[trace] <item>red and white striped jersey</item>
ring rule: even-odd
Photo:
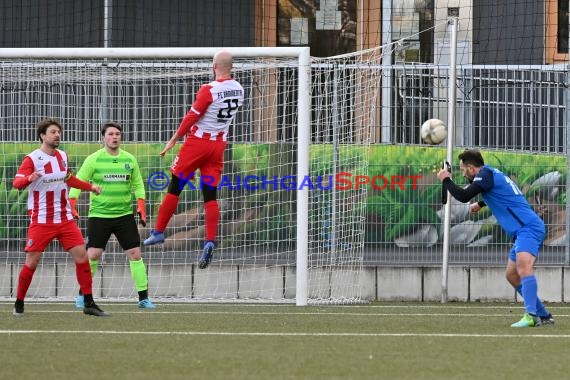
[[[217,80],[204,85],[199,89],[192,107],[185,116],[180,125],[177,132],[178,136],[183,136],[190,131],[192,135],[201,138],[212,140],[218,140],[227,141],[227,136],[229,127],[237,112],[244,102],[244,91],[240,83],[233,79],[227,79],[225,80]]]
[[[55,224],[73,220],[73,218],[68,200],[68,192],[69,188],[65,181],[70,172],[68,166],[68,160],[65,152],[56,149],[53,156],[46,153],[39,149],[37,149],[26,156],[15,177],[26,177],[35,172],[41,172],[42,176],[28,185],[28,212],[32,223],[49,224]]]

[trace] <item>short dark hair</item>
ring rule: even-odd
[[[118,129],[122,134],[122,128],[120,124],[116,122],[108,122],[104,124],[101,130],[101,135],[104,136],[108,128],[112,127]]]
[[[58,126],[60,133],[64,130],[63,129],[60,123],[57,119],[53,118],[46,118],[38,122],[36,126],[37,130],[37,138],[41,141],[42,141],[41,136],[41,134],[46,134],[47,130],[49,126],[54,125]]]
[[[476,167],[481,167],[485,165],[484,160],[481,154],[478,150],[472,149],[473,150],[466,149],[465,151],[460,154],[459,154],[458,158],[464,163],[462,164],[470,164]]]

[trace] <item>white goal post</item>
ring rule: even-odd
[[[354,86],[356,81],[375,81],[369,73],[358,78],[352,66],[349,77],[342,71],[354,63],[354,57],[342,58],[342,64],[319,61],[312,64],[322,68],[312,74],[309,47],[280,47],[276,48],[226,48],[234,57],[235,74],[246,89],[246,102],[229,133],[234,134],[232,158],[223,173],[242,184],[278,188],[280,195],[269,195],[264,191],[245,193],[241,189],[220,200],[222,213],[220,240],[229,242],[214,252],[214,264],[202,272],[194,263],[203,232],[199,194],[187,191],[183,203],[196,206],[176,215],[167,232],[172,242],[162,247],[142,250],[149,261],[149,294],[159,299],[188,300],[246,300],[295,301],[297,305],[306,305],[312,301],[335,302],[357,302],[361,301],[359,277],[362,270],[363,231],[352,231],[361,228],[362,197],[349,190],[341,194],[312,196],[310,186],[296,186],[293,196],[285,179],[314,179],[323,172],[311,170],[311,156],[330,154],[337,170],[357,169],[365,175],[366,166],[361,155],[338,153],[346,142],[354,138],[354,131],[347,131],[351,138],[330,138],[318,153],[310,150],[311,140],[321,142],[322,131],[318,130],[323,123],[353,123],[339,119],[338,111],[331,111],[312,97],[313,92],[331,91],[328,101],[345,102],[343,92],[363,99],[363,95],[339,85]],[[43,117],[54,117],[64,121],[63,149],[81,157],[97,149],[99,126],[109,118],[125,124],[123,147],[133,152],[146,172],[145,183],[153,171],[166,170],[172,160],[155,164],[154,157],[178,124],[191,105],[198,86],[211,80],[211,58],[221,48],[0,48],[0,80],[2,103],[6,105],[0,112],[4,182],[7,193],[2,210],[8,214],[10,201],[21,196],[12,194],[9,176],[24,155],[35,148],[33,126]],[[72,297],[76,288],[70,268],[59,264],[67,256],[55,245],[44,254],[42,266],[30,290],[31,297],[65,299]],[[100,275],[94,279],[95,295],[105,298],[128,298],[136,294],[124,265],[124,256],[115,241],[110,241]],[[0,283],[0,297],[13,296],[23,250],[23,235],[9,235],[0,251],[6,251],[5,265],[0,268],[12,280]],[[11,210],[12,224],[0,227],[10,231],[27,226],[25,218]],[[151,228],[164,191],[149,201]],[[309,208],[312,198],[317,209],[332,202],[333,215]],[[87,195],[82,193],[79,208],[84,220],[87,216]],[[323,291],[311,289],[311,283],[327,283]],[[321,256],[311,264],[310,254],[317,254]],[[337,161],[343,156],[350,156],[344,164]],[[357,138],[369,143],[361,131]],[[139,232],[144,240],[148,228]],[[351,231],[340,239],[343,229]],[[72,169],[76,171],[81,164],[79,160]],[[336,173],[327,167],[326,174]],[[336,124],[325,128],[335,130]],[[347,215],[337,217],[341,210]],[[250,182],[242,180],[247,174]]]

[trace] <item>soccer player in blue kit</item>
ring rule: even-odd
[[[546,235],[544,221],[534,212],[519,188],[511,179],[499,170],[484,164],[484,160],[480,152],[476,150],[465,150],[459,156],[461,173],[471,184],[464,189],[453,182],[451,178],[451,173],[446,169],[442,169],[437,173],[437,177],[454,198],[464,203],[468,202],[478,194],[482,195],[483,201],[470,204],[469,209],[471,213],[476,213],[483,207],[487,206],[505,231],[514,243],[509,255],[506,270],[506,277],[508,281],[524,299],[525,313],[520,321],[513,323],[510,327],[532,327],[555,323],[553,317],[538,298],[538,287],[536,278],[534,274],[534,264]]]

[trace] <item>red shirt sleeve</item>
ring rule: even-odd
[[[30,183],[28,178],[34,171],[34,165],[32,160],[30,157],[26,156],[23,161],[17,172],[13,181],[13,186],[19,190],[26,188]]]
[[[197,94],[193,105],[187,113],[181,122],[179,127],[176,133],[178,137],[183,137],[190,129],[202,116],[209,106],[213,101],[213,99],[210,90],[213,87],[210,85],[203,85],[199,90]]]
[[[80,189],[86,191],[91,191],[92,187],[91,183],[82,180],[73,175],[71,170],[68,166],[65,181],[68,186],[73,188]],[[69,161],[69,157],[68,155],[68,159]]]
[[[92,187],[92,185],[88,182],[83,181],[72,175],[68,172],[68,175],[66,180],[66,184],[70,187],[80,189],[86,191],[91,191]]]

